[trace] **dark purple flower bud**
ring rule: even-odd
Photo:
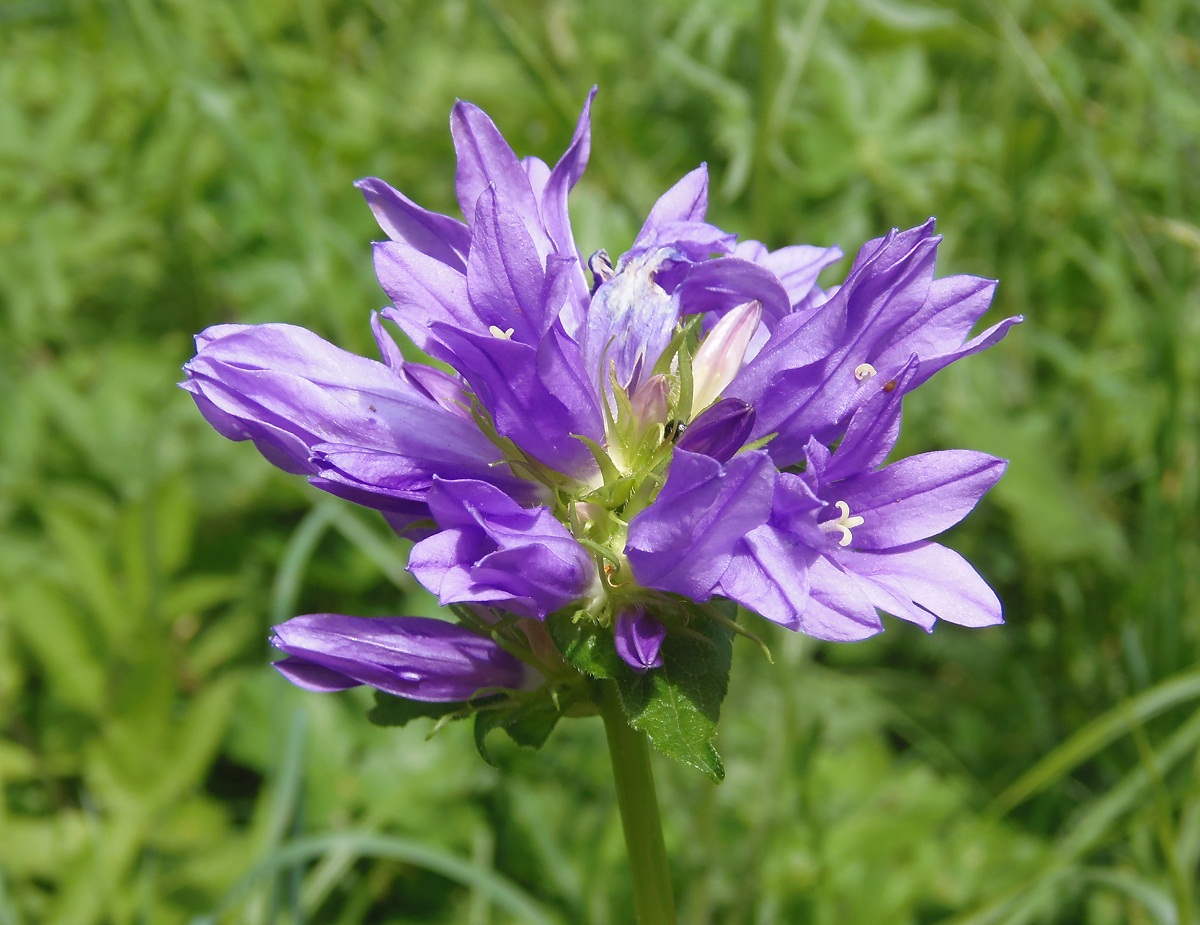
[[[661,646],[667,635],[666,627],[658,620],[647,613],[642,606],[619,613],[614,628],[616,649],[621,658],[638,674],[662,665]]]
[[[304,689],[324,692],[342,690],[363,684],[402,698],[431,702],[467,701],[486,688],[523,688],[533,679],[533,671],[492,641],[460,626],[430,618],[400,617],[365,618],[332,614],[312,614],[297,617],[275,627],[270,643],[289,657],[273,664],[287,678]]]
[[[751,406],[737,399],[722,399],[709,407],[686,426],[677,443],[678,449],[711,457],[722,463],[729,461],[746,443],[754,427],[755,413]]]

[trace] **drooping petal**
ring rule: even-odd
[[[856,579],[840,569],[826,557],[818,555],[809,568],[810,593],[808,602],[796,629],[804,634],[828,641],[855,641],[868,638],[882,631],[883,626],[870,597]]]
[[[776,473],[765,451],[746,452],[721,465],[713,458],[676,449],[666,483],[652,505],[634,517],[629,526],[626,553],[637,581],[642,585],[680,594],[698,602],[708,599],[725,570],[736,543],[749,532],[766,522],[770,513]]]
[[[928,542],[918,542],[906,547],[882,552],[854,552],[844,558],[845,567],[852,570],[862,580],[872,582],[896,596],[911,602],[929,614],[945,621],[968,627],[981,627],[1003,623],[1002,607],[995,593],[968,562],[957,553],[943,546]],[[898,617],[906,618],[904,613],[895,613]]]
[[[621,658],[636,672],[640,674],[663,664],[660,650],[667,633],[666,627],[641,606],[620,613],[615,621],[614,630],[615,647]]]
[[[476,481],[436,481],[427,501],[442,532],[413,546],[408,569],[444,604],[468,602],[497,603],[524,616],[542,618],[582,596],[597,580],[595,567],[588,553],[575,540],[567,529],[545,508],[524,508],[492,486]]]
[[[489,639],[454,624],[428,618],[412,617],[363,618],[333,614],[308,614],[276,626],[270,644],[291,657],[275,664],[278,670],[295,683],[312,690],[329,691],[364,684],[399,697],[428,702],[469,701],[477,692],[489,688],[521,688],[529,682],[526,666]]]
[[[387,366],[340,350],[305,329],[286,325],[273,324],[225,329],[220,337],[203,336],[198,354],[186,366],[186,387],[215,426],[230,439],[251,439],[277,466],[317,477],[321,472],[317,448],[332,445],[378,456],[391,456],[405,478],[429,481],[436,472],[476,478],[524,493],[526,484],[500,463],[500,453],[471,421],[444,409]]]

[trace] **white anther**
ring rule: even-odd
[[[859,383],[864,382],[872,378],[877,374],[877,370],[869,363],[864,363],[857,366],[854,371],[854,376]]]
[[[849,546],[852,541],[851,529],[860,526],[866,521],[860,516],[851,516],[848,504],[843,501],[836,501],[836,507],[840,510],[840,515],[837,519],[821,523],[817,526],[824,532],[831,533],[839,530],[842,534],[838,541],[840,546],[844,547]]]
[[[511,339],[515,329],[513,327],[506,330],[501,330],[498,326],[492,325],[489,328],[490,333],[496,338],[505,339]]]

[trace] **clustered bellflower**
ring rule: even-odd
[[[457,195],[465,221],[428,211],[377,178],[357,183],[388,239],[374,246],[375,272],[392,305],[371,318],[380,362],[347,353],[302,328],[279,324],[214,326],[201,334],[183,386],[222,436],[252,441],[270,462],[341,498],[378,510],[398,533],[413,539],[409,570],[461,620],[309,614],[277,626],[270,642],[286,656],[275,667],[296,685],[323,692],[364,684],[408,700],[470,705],[550,688],[573,671],[550,621],[582,627],[636,677],[663,671],[670,638],[696,635],[697,621],[725,621],[722,599],[819,640],[856,641],[881,631],[881,611],[930,629],[938,619],[976,628],[1002,621],[996,595],[963,558],[930,539],[962,519],[1002,474],[1005,461],[966,450],[932,452],[884,464],[898,436],[902,398],[945,366],[997,343],[1019,316],[969,336],[991,301],[995,282],[970,276],[936,277],[934,220],[863,244],[841,286],[821,289],[817,274],[843,256],[836,247],[794,246],[773,251],[707,223],[707,168],[692,170],[658,200],[629,249],[617,258],[579,253],[568,218],[568,195],[584,171],[590,152],[589,96],[568,149],[553,167],[534,157],[518,158],[482,110],[462,101],[452,111]],[[390,323],[454,372],[405,360],[386,327]]]

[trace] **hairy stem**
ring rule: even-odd
[[[619,701],[619,695],[614,681],[601,682],[601,707],[613,768],[618,805],[630,864],[638,925],[677,925],[669,871],[650,759],[648,740],[644,734],[629,725]]]

